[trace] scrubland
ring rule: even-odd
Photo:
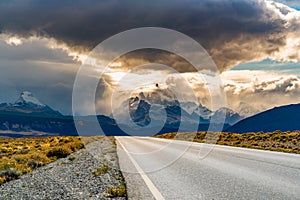
[[[34,138],[0,138],[0,184],[4,183],[11,180],[16,179],[23,174],[30,172],[31,170],[47,164],[61,158],[65,157],[74,152],[84,147],[84,143],[80,137],[62,136],[56,137]]]
[[[199,132],[195,133],[169,133],[156,136],[156,137],[161,138],[171,139],[186,140],[190,141],[204,143],[202,142],[211,143],[216,143],[216,144],[232,146],[250,148],[260,149],[273,151],[277,151],[291,153],[295,153],[300,154],[300,131],[296,131],[292,132],[289,131],[285,132],[277,131],[272,132],[266,132],[268,133],[260,132],[256,132],[258,133],[253,132],[241,134],[231,133],[226,132],[216,133]]]

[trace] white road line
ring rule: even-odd
[[[127,154],[133,164],[136,168],[138,172],[141,176],[147,186],[151,192],[154,198],[158,200],[163,200],[165,199],[146,174],[134,159],[127,150],[117,137],[116,138],[117,141],[123,149]]]

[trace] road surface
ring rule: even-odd
[[[117,137],[118,153],[121,170],[123,171],[127,185],[129,199],[186,199],[190,200],[195,199],[300,199],[300,155],[233,147],[217,145],[205,144],[174,140],[161,139],[146,137]]]

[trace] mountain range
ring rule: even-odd
[[[180,102],[175,99],[153,98],[148,96],[141,92],[136,96],[131,98],[123,103],[120,108],[118,108],[119,111],[129,106],[129,111],[131,119],[137,124],[141,126],[147,126],[151,121],[162,121],[161,117],[166,112],[167,116],[166,123],[169,124],[176,124],[181,122],[198,123],[202,124],[217,123],[223,123],[223,122],[227,125],[232,125],[246,117],[240,115],[236,112],[228,108],[222,107],[215,111],[212,111],[206,107],[200,104],[196,104],[195,102]],[[126,117],[127,110],[125,110],[123,119],[128,121],[128,117]],[[152,113],[152,115],[150,119],[150,109]]]
[[[129,107],[129,116],[124,113],[119,119],[118,125],[112,116],[96,115],[97,119],[105,135],[123,135],[139,133],[142,131],[152,133],[154,129],[158,133],[177,132],[180,126],[181,131],[207,131],[210,123],[222,125],[224,121],[223,131],[241,133],[253,131],[294,130],[300,129],[300,125],[298,125],[297,120],[300,116],[300,105],[290,105],[272,109],[252,116],[247,118],[239,114],[228,108],[221,108],[215,111],[212,111],[201,104],[199,105],[193,102],[182,102],[172,99],[149,98],[145,94],[141,93],[124,102],[119,109],[122,114],[122,108]],[[72,116],[66,116],[48,106],[40,101],[30,92],[24,91],[14,103],[4,103],[0,104],[0,136],[18,137],[29,136],[62,135],[78,135]],[[93,135],[98,134],[91,124],[91,120],[93,116],[82,116],[76,118],[81,129],[85,131],[84,135]],[[247,106],[242,105],[247,113],[252,112],[251,108],[247,110]],[[163,116],[165,116],[164,124],[162,126]],[[291,115],[293,116],[291,121]]]
[[[27,136],[35,136],[58,135],[78,135],[76,129],[73,118],[72,116],[64,116],[59,112],[54,110],[47,105],[42,103],[30,92],[24,91],[17,100],[13,103],[4,103],[0,104],[0,136],[18,137]],[[107,134],[119,134],[123,135],[122,131],[117,126],[113,119],[105,116],[99,115],[97,118],[103,130]],[[84,116],[86,117],[79,118],[82,127],[87,130],[87,135],[92,132],[90,124],[89,116]]]

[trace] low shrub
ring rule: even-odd
[[[84,144],[83,143],[79,141],[80,142],[74,142],[69,145],[69,148],[72,150],[70,151],[74,151],[73,152],[78,150],[84,148]]]
[[[76,159],[74,156],[71,156],[67,159],[71,161],[72,161]]]
[[[13,168],[9,168],[9,169],[2,170],[0,173],[0,177],[3,179],[5,179],[5,181],[9,181],[14,180],[20,177],[21,176],[21,172],[20,172]]]
[[[33,169],[43,166],[43,163],[35,161],[36,160],[30,160],[27,162],[27,166],[31,168],[32,169]]]
[[[65,147],[55,147],[51,149],[51,151],[50,149],[46,155],[47,157],[51,157],[62,158],[67,157],[71,152],[71,150],[69,148]]]
[[[92,173],[96,176],[99,176],[100,175],[108,172],[109,171],[109,167],[106,165],[102,167],[97,169],[98,170]]]
[[[2,177],[0,177],[0,185],[6,182],[6,179]]]
[[[127,193],[126,188],[126,186],[124,182],[116,186],[112,186],[107,189],[106,192],[110,197],[126,197]]]

